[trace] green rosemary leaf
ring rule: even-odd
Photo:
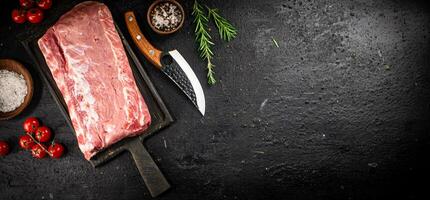
[[[192,16],[193,15],[194,16],[195,30],[195,39],[198,45],[198,49],[200,52],[200,57],[206,60],[207,62],[207,69],[208,71],[207,76],[208,80],[208,84],[212,85],[216,83],[216,80],[214,74],[213,68],[216,67],[212,64],[213,54],[212,49],[211,49],[214,44],[211,40],[212,39],[208,31],[208,22],[209,20],[204,11],[203,7],[199,4],[197,0],[194,1]]]
[[[237,35],[237,31],[235,27],[227,20],[219,14],[219,10],[217,9],[212,9],[208,7],[207,7],[209,14],[209,18],[215,19],[214,20],[215,24],[218,29],[219,34],[221,38],[222,39],[228,42],[235,38]]]
[[[279,48],[279,44],[278,43],[275,39],[275,38],[272,37],[272,40],[275,46]]]

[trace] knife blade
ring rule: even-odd
[[[124,14],[127,27],[129,32],[135,43],[143,54],[157,69],[161,71],[171,79],[192,102],[204,117],[205,112],[205,98],[203,90],[199,80],[190,66],[181,54],[177,50],[173,50],[165,52],[154,47],[145,37],[140,29],[133,11],[129,11]]]

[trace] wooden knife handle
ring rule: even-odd
[[[161,69],[162,67],[161,60],[161,56],[162,52],[154,47],[146,38],[143,34],[138,24],[135,16],[133,11],[129,11],[125,13],[125,21],[129,32],[133,40],[140,50],[144,55],[156,68]]]

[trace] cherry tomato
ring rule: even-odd
[[[52,133],[50,129],[49,128],[45,126],[42,126],[38,128],[35,134],[35,138],[39,141],[42,142],[46,142],[50,140],[51,138]]]
[[[40,125],[40,124],[37,118],[33,117],[29,117],[31,118],[28,118],[24,121],[23,126],[24,130],[29,133],[33,133],[36,132],[36,131]]]
[[[33,7],[34,3],[34,1],[32,0],[19,0],[19,3],[21,7],[25,8],[29,8]]]
[[[50,145],[48,149],[49,153],[50,151],[50,156],[53,158],[60,158],[63,154],[65,149],[63,145],[59,143],[55,143],[51,145]]]
[[[21,24],[25,22],[26,20],[26,18],[25,11],[21,9],[14,9],[12,12],[11,16],[13,21],[16,23]]]
[[[0,156],[6,156],[9,152],[10,149],[8,143],[4,141],[1,141],[0,139]]]
[[[34,24],[39,23],[43,20],[44,16],[43,11],[39,8],[33,8],[27,11],[27,16],[26,14],[27,19],[29,22]]]
[[[44,147],[46,150],[46,146],[42,144],[35,144],[37,145],[33,145],[32,149],[31,147],[31,152],[33,157],[39,159],[44,158],[47,154],[47,152],[43,149]],[[43,145],[43,148],[42,147]]]
[[[39,0],[37,3],[38,7],[40,7],[42,9],[46,10],[51,8],[53,2],[51,1],[53,0]]]
[[[27,150],[32,148],[32,147],[35,143],[32,138],[28,135],[21,135],[19,138],[19,144],[21,148],[26,149],[27,149]]]

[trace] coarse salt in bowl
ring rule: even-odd
[[[20,63],[14,60],[8,59],[0,59],[0,120],[6,120],[14,117],[21,113],[29,103],[32,97],[33,93],[33,81],[30,74],[24,66]]]
[[[27,88],[24,76],[13,71],[4,69],[0,70],[0,71],[0,112],[10,112],[18,108],[24,101],[25,97],[27,94]]]
[[[164,34],[164,35],[173,33],[180,29],[184,23],[185,13],[182,6],[178,2],[174,0],[157,0],[149,7],[147,15],[147,20],[151,28],[156,32],[160,34]]]

